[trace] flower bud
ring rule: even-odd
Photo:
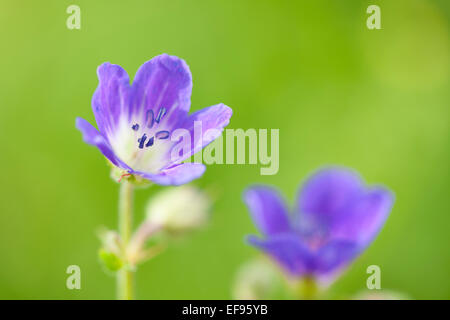
[[[384,290],[365,290],[360,292],[353,297],[354,300],[410,300],[411,298],[407,295],[401,292],[398,292],[390,290],[386,290],[382,289]]]
[[[207,194],[194,187],[185,185],[162,191],[150,200],[146,210],[148,221],[153,224],[159,226],[165,230],[172,233],[179,233],[191,230],[204,225],[208,217],[208,212],[211,206],[211,201]]]
[[[283,277],[276,269],[277,268],[267,261],[262,259],[258,259],[246,263],[239,270],[235,279],[232,295],[233,299],[242,300],[252,300],[290,298],[286,296],[285,283]]]
[[[99,237],[102,243],[102,246],[98,252],[100,260],[105,270],[112,271],[116,271],[122,268],[124,264],[122,253],[122,243],[119,235],[115,231],[103,229],[99,231]]]

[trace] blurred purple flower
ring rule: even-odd
[[[133,84],[130,86],[128,74],[118,65],[107,63],[100,65],[97,71],[99,84],[92,98],[92,107],[99,130],[82,118],[76,118],[76,127],[82,132],[85,143],[96,146],[109,161],[128,175],[136,175],[162,185],[178,185],[186,183],[201,176],[205,170],[205,165],[197,163],[180,163],[215,139],[199,140],[197,136],[190,150],[176,159],[172,159],[171,152],[177,142],[170,140],[172,131],[180,128],[188,130],[193,137],[194,122],[201,122],[203,133],[209,129],[217,129],[219,133],[228,125],[232,110],[225,105],[219,104],[201,110],[189,115],[192,80],[189,68],[183,60],[177,57],[165,54],[155,57],[141,66],[137,72]]]
[[[265,252],[281,265],[291,275],[296,276],[313,277],[320,281],[331,280],[371,243],[383,225],[390,212],[394,199],[392,193],[383,187],[366,188],[357,173],[344,168],[331,168],[320,170],[309,178],[300,191],[297,200],[296,208],[291,216],[284,200],[276,190],[267,186],[255,186],[248,189],[244,194],[244,200],[250,211],[254,222],[266,239],[261,239],[254,236],[248,238],[249,243]]]

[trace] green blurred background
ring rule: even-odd
[[[235,1],[86,1],[24,1],[0,0],[1,69],[0,98],[0,142],[2,147],[0,195],[0,299],[114,299],[115,280],[103,272],[97,260],[98,241],[95,230],[102,225],[115,229],[117,222],[116,204],[118,185],[109,178],[109,169],[100,153],[84,143],[74,125],[77,115],[94,122],[90,101],[97,84],[96,67],[106,61],[122,65],[132,77],[142,63],[163,52],[180,56],[190,65],[194,81],[191,109],[195,110],[220,102],[226,103],[235,111],[229,128],[280,128],[280,170],[276,176],[261,176],[257,165],[211,165],[203,178],[193,184],[215,191],[217,198],[210,226],[185,239],[173,242],[167,251],[138,269],[138,298],[153,299],[222,299],[231,298],[231,285],[239,267],[259,253],[244,243],[245,235],[256,231],[241,200],[242,189],[254,182],[278,185],[293,200],[300,182],[313,170],[325,164],[340,164],[355,168],[371,183],[384,183],[396,193],[396,202],[391,215],[376,241],[332,287],[336,297],[351,295],[365,288],[367,265],[378,264],[382,271],[382,288],[403,292],[413,298],[450,298],[449,113],[450,4],[447,0],[336,1]],[[71,264],[80,265],[82,275],[82,290],[66,290],[66,267]],[[368,30],[366,9],[371,3],[381,6],[382,30]],[[66,29],[67,8],[72,3],[81,7],[81,30]],[[136,221],[141,221],[146,200],[160,188],[138,190],[136,197]]]

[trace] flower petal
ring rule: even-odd
[[[370,243],[378,233],[386,220],[393,206],[394,198],[393,194],[388,190],[382,187],[376,187],[366,192],[356,201],[354,203],[351,208],[346,209],[346,214],[340,221],[336,222],[333,227],[331,237],[350,240],[355,242],[364,247]]]
[[[192,88],[192,79],[190,71],[185,61],[175,56],[170,56],[166,54],[162,54],[153,58],[142,65],[137,72],[132,85],[133,93],[132,112],[138,115],[141,119],[143,125],[150,127],[161,112],[161,120],[156,122],[161,122],[165,128],[173,127],[180,121],[184,121],[190,107],[190,100]],[[151,117],[148,116],[151,111]]]
[[[314,255],[303,243],[297,234],[289,233],[291,234],[283,234],[272,236],[265,240],[260,239],[254,236],[248,237],[248,242],[252,245],[260,249],[270,256],[276,261],[290,274],[294,276],[302,276],[311,273],[314,269]]]
[[[185,184],[189,182],[202,176],[206,169],[206,168],[203,164],[195,163],[185,163],[176,165],[163,170],[157,174],[153,174],[142,172],[132,172],[141,176],[146,179],[150,180],[155,183],[161,185],[180,185]]]
[[[356,243],[349,241],[332,241],[320,248],[317,252],[314,265],[315,265],[315,275],[318,277],[327,277],[331,273],[337,273],[341,269],[346,266],[357,256],[361,249]]]
[[[232,113],[232,109],[224,104],[218,104],[200,110],[190,115],[180,127],[180,128],[188,130],[190,134],[189,139],[184,139],[180,141],[181,145],[175,144],[174,147],[181,151],[188,150],[186,153],[172,154],[171,151],[172,163],[180,163],[194,154],[200,151],[210,143],[216,139],[222,134],[223,130],[229,123]]]
[[[127,73],[123,68],[118,65],[111,64],[107,62],[99,66],[97,70],[99,81],[98,86],[92,98],[92,106],[93,110],[99,130],[105,137],[109,139],[117,128],[121,119],[129,114],[129,105],[130,93],[129,78]]]
[[[281,196],[278,191],[273,188],[266,186],[254,186],[246,190],[244,194],[244,201],[249,209],[254,222],[262,233],[266,235],[273,235],[290,231],[290,226],[288,210],[285,205],[285,201]]]
[[[342,168],[331,168],[320,170],[308,179],[299,193],[297,205],[299,210],[299,216],[301,223],[306,224],[321,225],[326,229],[330,228],[334,221],[341,219],[340,213],[345,213],[344,208],[348,207],[356,199],[361,195],[363,189],[362,182],[358,174],[348,169]]]
[[[103,155],[115,165],[123,169],[127,170],[131,170],[127,165],[116,156],[107,140],[96,128],[92,126],[89,122],[82,118],[76,118],[76,128],[82,132],[83,136],[83,140],[89,144],[97,147]]]

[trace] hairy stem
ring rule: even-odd
[[[120,184],[119,203],[119,232],[122,242],[123,250],[126,250],[129,242],[132,230],[133,208],[133,193],[134,189],[132,183],[124,179]],[[132,300],[134,297],[134,273],[126,266],[117,272],[117,299],[122,300]]]

